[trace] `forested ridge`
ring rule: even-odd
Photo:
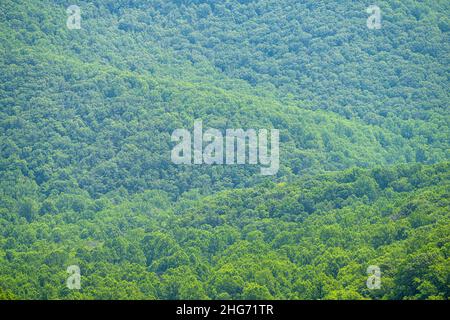
[[[414,165],[372,170],[350,169],[339,173],[327,174],[286,184],[269,183],[255,188],[225,191],[204,198],[196,192],[188,192],[174,204],[164,191],[150,191],[130,197],[115,198],[117,205],[105,197],[95,200],[86,195],[64,195],[39,203],[34,194],[29,194],[27,200],[17,204],[13,196],[2,198],[11,207],[2,209],[2,242],[1,273],[3,297],[41,299],[76,298],[125,299],[131,298],[144,299],[356,299],[370,298],[405,299],[447,298],[449,278],[449,163],[432,166]],[[82,288],[78,293],[63,286],[67,276],[64,266],[78,264],[83,271]],[[368,290],[366,286],[366,270],[368,265],[378,265],[383,271],[382,290]]]
[[[449,61],[450,2],[446,1],[378,1],[383,13],[383,27],[376,31],[366,28],[366,3],[350,1],[235,0],[217,1],[132,1],[128,0],[76,1],[81,10],[82,30],[66,29],[68,1],[1,1],[0,10],[0,299],[448,299],[450,282],[449,235]],[[256,166],[175,165],[171,160],[171,133],[178,128],[192,129],[195,119],[202,119],[205,128],[275,128],[280,130],[280,169],[275,177],[263,177]],[[79,291],[66,288],[68,265],[80,265],[83,285]],[[367,289],[367,266],[378,265],[382,272],[382,289]]]

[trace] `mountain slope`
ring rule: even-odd
[[[430,167],[404,166],[368,171],[350,169],[337,174],[329,174],[284,185],[270,184],[254,188],[222,192],[205,198],[192,193],[172,204],[167,194],[151,191],[125,200],[119,205],[68,195],[42,203],[39,215],[27,220],[27,210],[34,205],[31,198],[18,204],[11,198],[7,198],[12,210],[17,204],[21,217],[3,208],[1,218],[0,282],[3,293],[18,298],[47,299],[87,298],[108,299],[184,299],[225,298],[242,299],[358,299],[365,298],[402,299],[449,298],[449,252],[449,163]],[[64,266],[78,264],[82,271],[82,290],[75,292],[62,286],[67,276]],[[379,290],[368,290],[366,269],[371,265],[380,266],[382,286]],[[55,208],[56,212],[47,212],[48,208]]]
[[[74,3],[63,0],[23,1],[1,0],[0,9],[0,299],[449,299],[449,175],[450,171],[449,60],[449,1],[379,1],[383,19],[381,30],[368,30],[365,4],[347,0],[334,4],[322,1],[272,0],[149,0],[122,0],[80,1],[82,30],[68,30],[66,8]],[[194,120],[202,119],[204,128],[280,129],[280,171],[273,177],[261,177],[258,165],[175,165],[171,160],[171,133],[176,129],[193,129]],[[66,287],[68,265],[81,266],[82,288],[77,292]],[[366,284],[368,266],[378,266],[381,271],[382,289],[369,290]]]
[[[195,119],[203,119],[205,127],[225,128],[277,128],[281,130],[281,169],[277,178],[289,179],[293,176],[347,168],[352,166],[369,167],[373,165],[412,162],[435,163],[448,159],[449,123],[441,108],[430,107],[426,122],[408,117],[406,107],[393,112],[382,121],[390,125],[367,124],[356,118],[349,120],[329,112],[307,111],[318,106],[314,99],[279,101],[279,90],[254,88],[224,72],[218,70],[206,60],[194,63],[179,56],[176,49],[162,44],[152,38],[155,33],[124,28],[119,21],[131,16],[121,14],[127,4],[116,10],[110,2],[83,6],[83,30],[66,30],[64,7],[54,2],[26,5],[22,2],[5,1],[2,5],[6,20],[1,22],[5,42],[1,43],[7,52],[1,59],[3,78],[1,89],[1,119],[3,171],[10,173],[11,168],[21,168],[21,174],[34,180],[46,195],[55,192],[79,192],[80,188],[96,196],[123,189],[130,193],[151,189],[160,189],[173,193],[175,197],[191,188],[202,188],[205,193],[226,188],[253,185],[261,181],[256,167],[189,167],[174,166],[170,160],[170,133],[177,128],[191,129]],[[136,2],[128,10],[144,13],[143,2]],[[427,104],[431,101],[424,96],[416,102]],[[447,100],[443,97],[437,97],[444,104]]]

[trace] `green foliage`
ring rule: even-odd
[[[169,205],[146,193],[117,204],[110,204],[91,214],[76,212],[71,202],[55,214],[50,212],[37,215],[31,221],[21,218],[18,211],[11,216],[1,216],[0,285],[4,298],[60,299],[370,299],[448,299],[450,268],[449,254],[450,168],[449,163],[432,166],[401,166],[367,171],[351,169],[286,183],[274,184],[223,192],[201,198],[183,197]],[[80,265],[82,275],[81,291],[70,291],[65,286],[65,267],[72,264]],[[382,289],[370,290],[366,287],[368,265],[378,265],[382,271]],[[392,188],[400,181],[406,181],[412,189],[405,191]],[[89,208],[92,201],[86,193],[83,203]],[[58,203],[67,195],[61,194],[53,200]],[[369,182],[370,187],[361,188],[361,181]],[[162,200],[166,196],[153,194]],[[9,199],[13,203],[22,201]]]
[[[335,2],[285,0],[165,1],[123,0],[77,1],[82,10],[82,30],[66,29],[68,1],[1,0],[0,7],[0,226],[0,299],[449,299],[450,268],[449,201],[450,174],[449,59],[449,1],[377,1],[382,10],[383,26],[379,31],[366,28],[366,4],[348,0]],[[280,169],[275,177],[261,177],[256,166],[179,166],[170,162],[171,134],[177,128],[192,128],[195,119],[202,119],[205,128],[278,128],[281,140]],[[66,266],[79,264],[82,276],[82,290],[68,290]],[[378,265],[382,272],[382,289],[369,290],[366,285],[368,265]]]

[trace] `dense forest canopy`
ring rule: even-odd
[[[382,12],[382,29],[373,30],[366,27],[368,3],[357,1],[239,0],[158,0],[44,1],[1,0],[0,13],[0,299],[448,299],[450,282],[449,233],[450,116],[449,112],[450,62],[450,1],[376,1]],[[205,128],[280,129],[280,169],[275,176],[263,177],[256,166],[175,165],[171,160],[171,133],[178,128],[192,129],[195,119],[202,119]],[[67,266],[78,265],[83,277],[80,291],[66,288]],[[367,266],[378,265],[382,271],[382,289],[367,289]],[[67,29],[67,8],[75,3],[81,10],[81,30]]]

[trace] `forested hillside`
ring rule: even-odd
[[[448,258],[450,240],[448,211],[450,206],[449,163],[430,167],[416,165],[366,171],[352,169],[311,179],[301,179],[291,184],[268,184],[254,188],[226,191],[204,198],[190,191],[174,204],[166,193],[150,191],[130,198],[122,198],[120,204],[114,205],[106,199],[95,200],[88,197],[66,195],[54,201],[48,200],[41,204],[31,201],[17,204],[13,196],[2,199],[10,206],[2,211],[0,223],[2,229],[1,284],[4,297],[43,299],[72,298],[128,299],[230,299],[355,299],[370,298],[405,299],[448,298],[450,267]],[[79,265],[83,271],[82,290],[74,292],[63,286],[66,278],[65,265]],[[381,290],[368,290],[366,286],[368,265],[379,265],[383,273]],[[13,212],[17,205],[19,213]]]
[[[73,31],[66,27],[68,1],[0,1],[0,299],[442,299],[448,299],[450,282],[449,233],[450,115],[449,111],[450,63],[450,3],[446,1],[377,1],[382,11],[382,29],[370,30],[366,25],[368,3],[356,1],[238,0],[215,1],[209,0],[119,0],[79,1],[82,29]],[[255,165],[175,165],[171,160],[171,133],[178,128],[192,129],[195,119],[202,119],[205,128],[280,129],[280,169],[276,176],[262,177]],[[378,265],[382,272],[382,289],[370,290],[366,287],[367,266]],[[83,277],[80,291],[66,288],[68,265],[79,265]]]

